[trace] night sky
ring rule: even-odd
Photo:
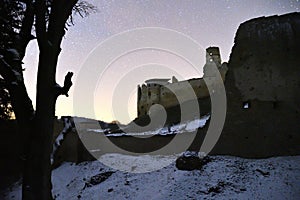
[[[228,61],[232,46],[235,34],[239,24],[250,19],[262,16],[279,15],[287,13],[300,11],[300,4],[299,0],[239,0],[218,0],[213,1],[205,0],[196,0],[192,1],[186,0],[177,1],[173,0],[142,0],[136,1],[114,0],[108,0],[102,1],[88,1],[97,6],[98,11],[85,18],[75,17],[75,26],[69,28],[62,45],[62,50],[59,60],[57,71],[57,80],[61,85],[67,71],[71,71],[75,72],[74,83],[82,64],[92,49],[98,44],[113,35],[130,29],[146,27],[159,27],[176,30],[189,36],[195,40],[204,48],[211,46],[219,46],[221,53],[222,61]],[[113,117],[111,113],[111,93],[114,89],[110,84],[102,84],[102,89],[95,91],[95,107],[97,119],[108,121],[116,119],[122,122],[128,122],[130,119],[121,119],[117,117]],[[153,58],[167,59],[168,56],[161,52],[147,51],[149,52],[140,52],[134,55],[130,55],[126,58],[119,60],[116,64],[120,68],[111,68],[107,75],[110,80],[117,81],[121,78],[115,74],[126,74],[129,68],[136,63],[135,59],[144,61]],[[24,60],[25,74],[25,79],[30,97],[35,103],[35,89],[38,51],[36,41],[32,41],[28,48],[27,54]],[[65,115],[73,115],[73,110],[72,97],[73,90],[71,89],[69,98],[64,97],[60,97],[57,102],[56,115],[60,116]],[[134,119],[136,111],[135,88],[133,88],[129,98],[120,99],[120,103],[128,104],[129,117]],[[194,77],[193,70],[188,70],[181,61],[172,58],[169,68],[178,65],[184,73],[183,78],[189,78]],[[142,84],[141,79],[137,79],[135,84]],[[145,74],[144,80],[152,77]],[[172,74],[161,74],[170,78]],[[86,117],[93,117],[84,115]]]

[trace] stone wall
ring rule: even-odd
[[[300,95],[299,91],[300,87],[300,81],[299,77],[300,63],[299,51],[300,45],[300,26],[299,13],[289,14],[289,15],[266,17],[251,20],[240,25],[235,38],[235,44],[231,53],[229,65],[230,69],[234,71],[234,76],[236,80],[236,86],[241,92],[242,97],[244,101],[257,99],[263,101],[293,101],[293,106],[299,107]]]
[[[246,157],[263,157],[283,155],[295,155],[300,154],[300,97],[300,19],[300,12],[280,16],[262,17],[248,21],[240,25],[235,38],[235,43],[231,53],[228,68],[225,85],[227,97],[227,112],[225,124],[221,137],[212,154],[228,154]],[[246,102],[249,106],[248,110],[243,107]]]
[[[204,76],[202,78],[198,78],[192,79],[176,82],[168,83],[162,85],[158,83],[151,83],[146,85],[138,86],[138,96],[137,105],[138,117],[148,114],[151,106],[156,104],[160,104],[166,109],[178,106],[178,101],[183,102],[187,102],[191,100],[196,98],[200,99],[209,97],[209,93],[204,78],[209,79],[215,77],[213,67],[217,66],[221,75],[222,79],[225,80],[225,75],[227,71],[227,63],[221,64],[221,59],[219,49],[218,47],[210,47],[206,49],[206,63],[204,67],[203,66]],[[190,87],[195,93],[192,95],[188,92]]]

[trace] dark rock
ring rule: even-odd
[[[194,170],[200,170],[203,166],[203,165],[207,164],[210,160],[210,159],[208,156],[201,158],[198,156],[198,152],[188,152],[190,151],[186,152],[176,160],[176,167],[180,170],[185,170],[189,171]]]
[[[110,171],[102,173],[101,173],[97,175],[91,177],[89,181],[85,183],[85,187],[83,188],[87,187],[91,187],[95,185],[97,185],[101,183],[110,177],[114,172]]]
[[[111,188],[107,190],[109,191],[107,192],[112,192],[113,190],[113,188]]]
[[[126,180],[124,184],[125,185],[130,185],[129,181]]]
[[[210,193],[220,193],[221,191],[221,187],[217,185],[217,186],[210,187],[207,192]]]
[[[265,172],[259,169],[256,169],[256,171],[263,175],[264,177],[265,175],[265,177],[270,175],[270,173],[269,172]]]
[[[207,194],[213,193],[212,194],[212,196],[216,195],[218,193],[224,192],[223,191],[227,185],[228,186],[232,185],[232,184],[227,182],[221,181],[220,180],[217,184],[217,185],[209,187],[207,190],[208,191],[202,191],[202,193]]]

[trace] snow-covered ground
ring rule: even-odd
[[[176,168],[174,163],[157,171],[146,173],[133,173],[117,171],[106,166],[98,161],[88,162],[84,162],[77,165],[72,163],[65,163],[53,171],[53,193],[56,199],[85,199],[89,200],[98,199],[201,199],[278,199],[300,199],[300,156],[277,157],[265,159],[244,159],[236,157],[226,156],[213,156],[211,161],[200,170],[188,171],[181,171]],[[21,189],[20,183],[17,183],[0,196],[0,199],[20,199]],[[134,156],[129,157],[127,156],[125,160],[135,159]],[[143,159],[153,159],[151,156],[147,155]],[[119,155],[121,165],[123,156]]]
[[[124,133],[111,133],[105,135],[107,136],[112,137],[125,136],[123,135],[132,136],[137,136],[144,135],[142,136],[149,135],[168,135],[172,134],[189,133],[195,133],[195,131],[199,128],[203,128],[210,117],[210,115],[206,115],[199,119],[196,119],[186,122],[167,127],[160,128],[153,131],[139,132],[140,133],[131,132],[126,130],[126,127],[123,128]],[[105,133],[103,132],[108,131],[108,129],[87,129],[87,131],[101,133]]]

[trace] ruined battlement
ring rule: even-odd
[[[178,93],[183,101],[190,101],[193,97],[186,92],[187,88],[191,86],[195,93],[198,99],[204,98],[209,96],[209,94],[204,78],[216,77],[214,65],[215,67],[216,65],[224,82],[225,79],[225,75],[227,71],[227,63],[221,64],[221,59],[220,52],[218,47],[208,47],[206,50],[206,63],[203,68],[203,78],[202,78],[188,79],[190,80],[178,81],[173,75],[172,79],[154,79],[146,80],[145,83],[146,84],[138,85],[137,112],[138,117],[143,115],[147,115],[151,106],[155,104],[160,104],[166,109],[178,105]],[[175,91],[177,95],[177,98],[174,93]]]

